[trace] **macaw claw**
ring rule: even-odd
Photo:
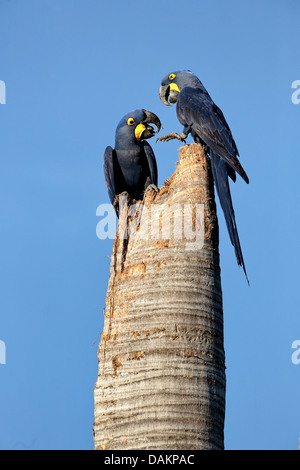
[[[156,144],[157,142],[158,141],[167,142],[171,140],[176,139],[180,140],[182,142],[186,143],[185,137],[186,138],[185,134],[179,134],[175,132],[171,132],[173,133],[167,134],[156,139]]]

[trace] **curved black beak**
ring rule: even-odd
[[[135,130],[135,136],[138,141],[142,139],[148,139],[154,136],[155,135],[155,131],[153,127],[148,124],[151,123],[155,124],[157,128],[158,133],[161,127],[161,123],[158,117],[153,113],[144,109],[143,110],[143,111],[146,116],[136,127]]]
[[[142,121],[144,124],[151,123],[155,124],[157,128],[157,133],[160,131],[161,127],[161,123],[158,117],[153,113],[144,109],[143,110],[146,115],[146,119],[145,119]],[[151,127],[150,125],[149,127]]]
[[[168,101],[169,96],[170,92],[170,86],[168,85],[161,85],[159,89],[159,96],[161,100],[163,103],[164,104],[168,106],[171,106]]]

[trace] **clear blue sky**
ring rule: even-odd
[[[0,365],[0,449],[92,449],[93,392],[97,374],[97,349],[102,328],[112,240],[100,241],[96,236],[97,206],[108,201],[102,169],[103,152],[107,145],[113,145],[115,128],[122,116],[131,110],[143,107],[158,114],[166,131],[181,130],[173,108],[164,107],[157,95],[162,76],[182,68],[191,69],[202,81],[215,101],[223,111],[239,148],[242,163],[250,178],[249,187],[240,179],[231,187],[241,241],[251,286],[247,286],[242,270],[237,267],[221,211],[219,215],[227,374],[227,399],[225,441],[227,449],[297,449],[300,430],[300,407],[299,400],[300,366],[292,363],[292,342],[300,339],[299,282],[299,202],[300,143],[299,138],[300,106],[292,103],[292,81],[300,79],[299,42],[300,3],[296,0],[211,0],[168,1],[32,0],[0,0],[0,79],[6,83],[6,105],[0,105],[1,294],[0,339],[6,346],[6,364]],[[159,167],[159,186],[174,172],[179,142],[153,143]]]

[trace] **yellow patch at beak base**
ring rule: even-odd
[[[146,128],[144,125],[145,124],[139,123],[135,129],[135,136],[138,141],[140,141],[142,134]]]
[[[170,90],[174,90],[180,92],[180,90],[176,83],[171,83],[170,86]]]

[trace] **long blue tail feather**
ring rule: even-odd
[[[238,265],[242,266],[248,283],[250,286],[247,274],[244,261],[241,247],[234,212],[229,185],[227,165],[225,161],[217,155],[210,151],[213,175],[216,188],[225,219],[230,239],[235,251],[235,253]]]

